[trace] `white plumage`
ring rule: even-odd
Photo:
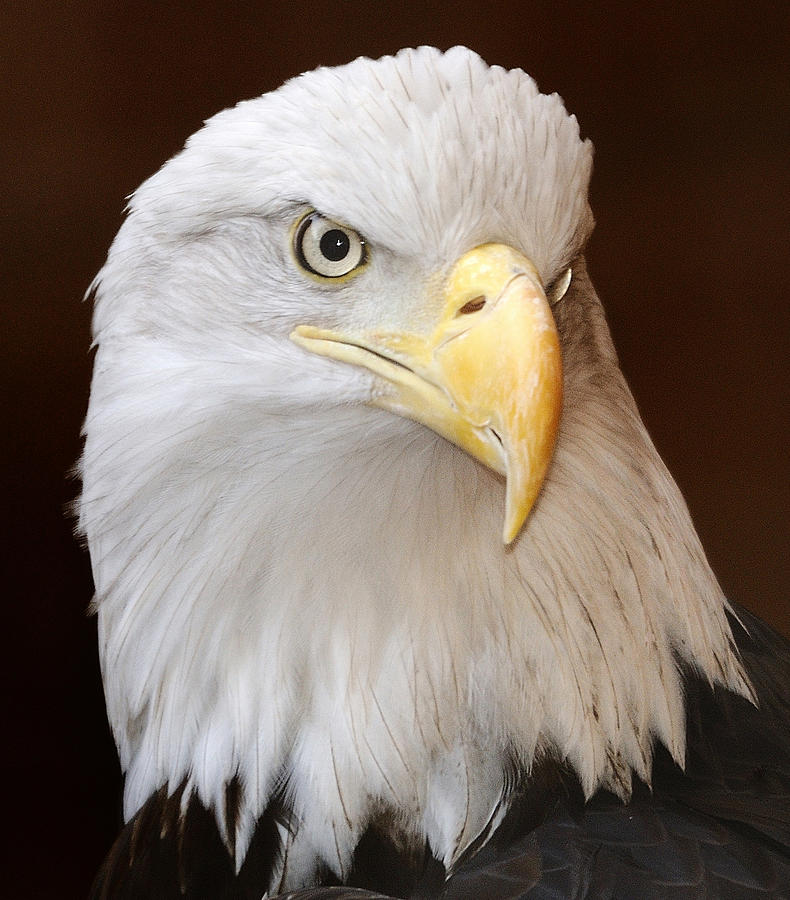
[[[466,847],[506,810],[514,762],[522,774],[546,755],[569,762],[588,796],[602,785],[627,798],[633,772],[649,783],[654,739],[684,761],[684,708],[676,656],[716,683],[749,695],[725,616],[725,604],[676,487],[649,440],[624,381],[581,252],[593,225],[586,198],[592,151],[557,96],[543,97],[523,72],[490,68],[471,51],[420,49],[303,75],[272,93],[219,114],[137,192],[96,285],[96,364],[86,431],[80,523],[91,549],[108,711],[126,775],[125,814],[130,818],[156,789],[186,784],[214,813],[240,867],[258,819],[278,791],[295,811],[290,830],[282,826],[286,856],[270,887],[309,884],[319,863],[344,877],[358,840],[373,817],[390,812],[406,841],[425,842],[450,871]],[[377,380],[370,371],[306,352],[288,338],[297,325],[342,329],[426,328],[448,268],[466,251],[495,240],[530,257],[547,287],[572,265],[571,290],[554,308],[564,359],[564,404],[556,451],[540,496],[516,542],[501,544],[504,479],[424,426],[369,405]],[[291,252],[294,223],[311,208],[363,235],[370,258],[358,277],[325,284],[301,272]],[[228,825],[224,791],[235,777],[240,784],[240,816]]]

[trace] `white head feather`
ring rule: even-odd
[[[391,809],[407,835],[428,842],[448,867],[502,806],[511,762],[527,773],[537,754],[551,754],[573,766],[588,796],[602,785],[628,796],[632,771],[649,781],[654,738],[684,760],[684,712],[678,660],[694,666],[709,680],[748,694],[724,613],[725,604],[676,487],[655,452],[619,370],[600,306],[579,255],[593,225],[586,198],[592,151],[557,96],[542,96],[524,72],[490,68],[471,51],[420,49],[303,75],[272,93],[219,114],[133,196],[127,218],[96,281],[96,364],[86,430],[80,524],[91,548],[108,710],[126,775],[125,811],[130,817],[156,788],[186,783],[215,813],[224,831],[224,787],[238,777],[242,812],[234,834],[224,833],[241,863],[256,821],[275,791],[284,787],[300,825],[290,844],[286,886],[307,880],[319,859],[342,875],[370,817]],[[385,324],[393,310],[418,318],[437,277],[465,250],[489,240],[505,241],[532,258],[547,285],[574,261],[572,290],[555,311],[563,346],[566,398],[556,454],[539,500],[514,546],[499,541],[504,489],[500,478],[420,425],[368,407],[371,373],[305,353],[287,339],[294,325]],[[332,290],[302,276],[289,253],[291,224],[311,206],[364,234],[372,254],[364,274]]]

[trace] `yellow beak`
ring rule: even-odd
[[[388,331],[347,334],[301,325],[292,332],[291,339],[307,350],[348,363],[364,366],[379,376],[372,403],[426,425],[507,478],[506,509],[503,538],[508,544],[516,537],[536,499],[553,453],[561,409],[562,387],[561,355],[557,330],[536,269],[526,257],[504,244],[483,244],[460,257],[446,280],[439,319],[430,334]]]

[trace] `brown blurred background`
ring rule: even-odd
[[[12,787],[5,812],[18,838],[1,892],[13,897],[82,897],[117,828],[119,772],[104,716],[93,623],[84,613],[91,596],[90,564],[73,539],[66,509],[77,488],[67,475],[77,456],[90,376],[89,305],[80,301],[121,221],[124,198],[216,110],[276,87],[284,78],[321,64],[339,64],[361,54],[378,56],[410,44],[470,45],[490,62],[528,70],[545,92],[559,91],[597,147],[592,193],[598,224],[589,249],[590,270],[606,306],[624,367],[652,435],[680,484],[725,591],[789,634],[788,471],[788,245],[790,81],[787,70],[790,6],[786,2],[647,4],[575,2],[425,3],[328,2],[292,4],[193,2],[37,3],[6,4],[2,16],[3,164],[0,168],[3,291],[2,358],[5,395],[6,555],[9,565],[4,659],[9,663],[6,732],[12,739],[3,779]]]

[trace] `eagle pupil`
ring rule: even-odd
[[[336,262],[343,260],[348,255],[350,248],[350,241],[348,235],[338,229],[331,229],[322,235],[320,242],[320,249],[323,256],[329,261]]]

